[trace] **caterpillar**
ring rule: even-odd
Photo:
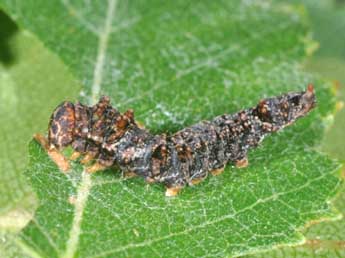
[[[167,187],[166,196],[175,196],[185,185],[195,185],[207,177],[209,173],[216,175],[221,173],[227,163],[232,162],[239,168],[248,166],[247,153],[249,149],[257,147],[264,137],[285,127],[292,124],[295,120],[306,115],[316,104],[316,98],[313,85],[310,84],[304,92],[291,92],[275,97],[263,99],[254,107],[246,109],[234,114],[225,114],[208,121],[203,121],[170,135],[165,134],[157,135],[152,134],[135,121],[133,110],[128,110],[122,114],[110,105],[110,98],[106,96],[101,97],[98,103],[92,106],[88,106],[81,103],[64,102],[57,107],[51,116],[48,131],[48,138],[38,134],[34,137],[42,144],[52,159],[62,171],[67,171],[69,167],[69,160],[59,151],[70,145],[74,151],[69,159],[74,160],[81,158],[80,162],[88,165],[85,170],[90,173],[117,166],[128,176],[142,176],[148,183],[158,182],[162,183]]]

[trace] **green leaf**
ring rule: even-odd
[[[19,247],[13,244],[16,240],[17,239],[17,235],[16,234],[11,232],[11,233],[5,232],[7,233],[0,232],[0,257],[5,258],[12,257],[29,258],[32,256],[27,255],[25,252],[18,248]]]
[[[1,37],[0,45],[1,50],[0,65],[0,176],[0,215],[7,213],[19,206],[23,208],[31,208],[33,196],[32,191],[23,173],[28,161],[27,156],[27,143],[31,140],[33,133],[46,130],[50,112],[59,101],[66,96],[76,96],[80,88],[69,72],[58,57],[44,48],[41,42],[28,32],[19,32],[9,18],[0,11]]]
[[[344,233],[345,221],[343,216],[342,220],[332,221],[326,221],[316,225],[314,225],[306,230],[304,232],[307,238],[305,244],[299,247],[290,247],[282,248],[272,251],[268,253],[259,254],[248,256],[252,258],[257,257],[257,258],[274,257],[331,257],[329,258],[338,257],[344,257],[345,253],[344,248]],[[336,208],[345,215],[345,189],[344,184],[341,188],[335,203]]]
[[[307,70],[321,75],[326,78],[339,81],[340,86],[345,85],[345,76],[344,71],[345,63],[344,52],[345,54],[344,35],[339,35],[339,31],[345,30],[345,2],[328,0],[315,2],[311,0],[302,0],[306,4],[306,8],[311,17],[313,33],[315,38],[320,44],[320,48],[313,57],[309,59],[306,65]],[[329,257],[345,257],[345,251],[345,186],[343,185],[340,190],[334,203],[335,207],[342,213],[343,219],[336,221],[326,221],[313,226],[304,231],[307,241],[302,247],[290,247],[282,248],[260,255],[256,255],[256,257]],[[335,114],[334,123],[327,131],[322,142],[322,150],[330,153],[332,157],[336,157],[344,163],[345,153],[345,142],[343,126],[345,123],[345,108]],[[345,87],[339,87],[337,97],[338,101],[345,101]],[[342,176],[345,180],[345,171],[343,169]]]
[[[74,74],[85,86],[83,92],[86,101],[93,102],[103,93],[110,95],[115,106],[123,109],[133,107],[138,117],[154,132],[172,132],[198,121],[253,105],[262,97],[304,88],[308,82],[315,82],[320,106],[310,115],[280,134],[273,135],[265,141],[262,147],[249,153],[250,166],[242,171],[229,166],[221,176],[209,178],[199,186],[186,188],[177,198],[165,198],[162,185],[147,185],[140,179],[123,180],[117,171],[108,171],[91,176],[82,172],[81,164],[73,164],[72,173],[65,175],[60,172],[36,142],[30,143],[30,163],[27,173],[40,201],[34,218],[21,234],[21,244],[31,255],[39,257],[145,257],[236,256],[274,248],[283,245],[302,244],[305,238],[298,232],[308,223],[318,220],[335,219],[339,217],[328,205],[340,183],[335,173],[339,168],[338,164],[313,150],[319,143],[324,131],[324,120],[335,104],[327,85],[302,72],[298,64],[304,56],[307,30],[302,17],[293,9],[267,2],[235,1],[213,2],[187,1],[156,2],[94,1],[11,1],[1,0],[2,7],[22,26],[32,31],[53,51],[57,53]]]
[[[294,152],[267,161],[267,152],[271,147],[264,148],[251,159],[252,166],[244,171],[229,168],[222,176],[211,178],[198,187],[185,189],[178,198],[168,199],[164,196],[164,188],[158,185],[148,186],[141,179],[123,180],[115,173],[100,174],[91,177],[87,174],[82,174],[82,168],[78,165],[74,166],[73,173],[67,177],[57,169],[37,143],[30,144],[31,164],[27,172],[30,176],[34,187],[41,201],[41,205],[36,212],[35,219],[23,232],[23,240],[43,257],[69,257],[75,255],[82,257],[105,257],[132,256],[153,257],[162,252],[169,257],[182,257],[207,255],[211,256],[238,255],[284,244],[301,244],[304,238],[296,232],[296,228],[302,228],[306,221],[336,218],[325,201],[334,195],[338,180],[330,174],[337,169],[337,165],[325,158],[311,151],[307,151],[297,158]],[[70,202],[73,198],[74,207]]]
[[[30,220],[36,206],[36,199],[28,181],[23,172],[28,161],[28,143],[31,139],[34,132],[46,130],[47,122],[51,110],[59,100],[67,95],[76,95],[80,88],[59,58],[44,47],[40,41],[27,31],[19,31],[15,24],[0,10],[0,22],[1,26],[0,39],[0,146],[0,257],[25,257],[16,244],[16,235]]]

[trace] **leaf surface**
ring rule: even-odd
[[[45,48],[40,41],[28,32],[19,31],[10,19],[0,12],[0,22],[1,26],[0,39],[1,54],[9,59],[0,57],[0,172],[0,216],[20,206],[24,208],[31,208],[33,196],[32,191],[23,173],[28,161],[27,156],[27,145],[35,132],[46,130],[49,116],[51,111],[61,99],[67,96],[74,96],[78,94],[79,86],[71,74],[58,57]]]
[[[234,112],[257,103],[260,98],[303,88],[310,82],[316,83],[319,106],[312,114],[286,130],[267,139],[262,147],[249,153],[250,166],[242,171],[229,165],[221,176],[210,178],[196,187],[188,187],[176,198],[166,199],[162,185],[147,185],[140,179],[123,180],[116,170],[89,176],[79,164],[74,164],[72,173],[62,174],[35,141],[30,144],[30,163],[27,173],[40,201],[35,217],[22,233],[22,245],[33,254],[40,257],[145,257],[236,256],[268,249],[282,245],[301,244],[305,238],[298,232],[310,221],[339,218],[328,203],[341,183],[334,173],[340,169],[338,164],[313,150],[323,136],[325,118],[335,104],[327,85],[300,71],[299,63],[305,54],[307,30],[301,16],[295,10],[266,2],[234,1],[215,1],[209,2],[191,1],[151,2],[139,1],[39,1],[12,1],[0,0],[1,4],[21,26],[32,31],[53,51],[57,53],[74,74],[85,86],[83,90],[84,100],[93,104],[102,93],[110,95],[114,105],[122,110],[133,107],[137,117],[153,132],[173,132],[202,119],[209,119],[217,115]],[[39,8],[39,15],[26,11]]]
[[[337,33],[345,29],[345,2],[328,0],[316,2],[311,0],[305,0],[301,2],[306,5],[306,9],[311,16],[313,35],[320,45],[320,49],[308,61],[306,65],[307,70],[318,74],[326,78],[338,81],[340,86],[337,93],[337,97],[338,101],[345,102],[345,76],[344,72],[345,62],[345,54],[344,35]],[[337,196],[334,205],[343,215],[342,220],[332,221],[326,221],[312,226],[303,232],[308,240],[302,247],[288,247],[275,250],[271,252],[258,255],[255,257],[328,257],[332,258],[345,256],[345,188],[343,184]],[[322,143],[322,150],[337,158],[344,164],[345,152],[345,141],[343,128],[345,123],[345,110],[342,109],[334,115],[334,124],[327,130]],[[345,178],[345,172],[343,169],[342,175],[343,181]],[[297,2],[299,5],[301,1],[295,1],[293,0],[289,2]]]

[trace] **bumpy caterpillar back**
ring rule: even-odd
[[[129,110],[122,114],[110,105],[109,97],[103,96],[96,105],[90,107],[79,103],[64,102],[56,108],[51,117],[47,142],[40,136],[36,137],[47,149],[54,161],[64,170],[68,170],[67,160],[59,154],[60,149],[70,145],[75,151],[70,159],[76,159],[83,155],[82,164],[92,164],[87,168],[87,172],[93,172],[114,166],[120,167],[122,171],[129,175],[137,175],[143,177],[149,182],[161,182],[167,186],[166,195],[171,196],[176,194],[185,185],[193,185],[201,181],[210,173],[215,175],[221,173],[228,162],[232,162],[238,167],[248,166],[247,153],[249,149],[257,146],[266,135],[279,130],[291,124],[297,119],[307,114],[315,105],[316,101],[313,86],[309,85],[305,92],[292,92],[276,97],[261,100],[257,106],[243,110],[237,113],[219,116],[210,121],[204,121],[170,135],[153,135],[135,121],[133,111]]]

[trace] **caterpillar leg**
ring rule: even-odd
[[[94,173],[105,169],[108,167],[106,166],[105,166],[97,162],[91,166],[86,168],[86,172],[90,173]]]
[[[140,122],[136,121],[137,126],[141,129],[146,129],[144,124]]]
[[[70,165],[66,157],[59,151],[53,146],[49,146],[49,144],[47,138],[40,134],[36,134],[35,133],[34,138],[47,152],[49,156],[57,166],[58,166],[61,171],[66,172],[70,169]]]
[[[222,174],[224,172],[225,166],[222,167],[217,169],[215,169],[209,172],[214,176],[216,176]]]
[[[173,197],[177,195],[179,195],[177,194],[181,191],[182,187],[174,186],[176,187],[167,187],[165,194],[165,196],[169,197]]]
[[[127,178],[132,178],[138,176],[137,174],[131,171],[126,171],[126,173],[125,171],[123,175],[125,179],[126,178],[129,179]]]
[[[196,185],[200,183],[206,179],[207,175],[206,173],[203,177],[195,178],[191,179],[191,182],[190,180],[189,185],[194,186],[192,185]]]
[[[200,183],[205,179],[203,178],[199,178],[195,179],[192,179],[190,183],[190,185],[196,185]]]
[[[156,180],[150,177],[146,177],[145,180],[148,184],[151,184],[156,182]]]
[[[81,155],[81,153],[76,151],[74,151],[70,157],[69,159],[73,161],[77,160]]]
[[[87,153],[84,157],[80,162],[80,163],[84,165],[88,163],[95,158],[95,155],[93,154]]]
[[[248,166],[249,164],[247,157],[244,158],[240,160],[238,160],[235,162],[235,166],[238,168],[244,168]]]

